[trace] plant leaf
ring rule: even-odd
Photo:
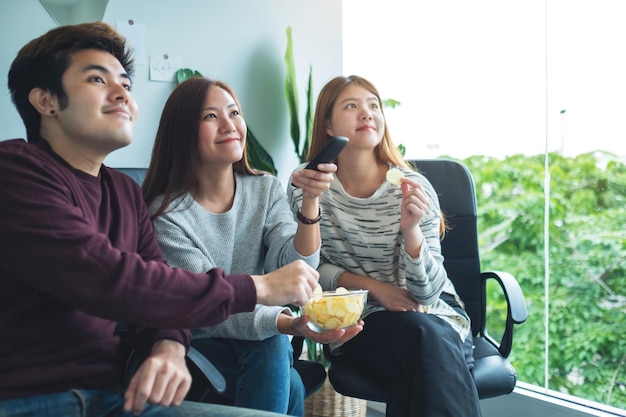
[[[277,172],[272,158],[259,142],[248,127],[247,134],[247,151],[248,161],[253,168],[269,172],[276,176]]]
[[[387,99],[384,99],[383,102],[383,107],[389,108],[393,108],[392,109],[400,105],[401,103],[401,102],[391,98]]]
[[[305,118],[305,139],[304,144],[300,158],[300,163],[306,162],[307,157],[312,137],[313,121],[314,115],[313,92],[312,70],[312,66],[310,64],[308,82],[308,86],[306,91],[307,97],[307,106]]]
[[[177,71],[176,76],[178,84],[179,84],[188,79],[194,77],[199,76],[203,76],[198,71],[192,70],[188,68],[182,68]]]
[[[297,90],[295,67],[293,56],[293,48],[291,27],[289,25],[286,30],[287,36],[287,46],[285,54],[286,75],[285,80],[285,91],[290,117],[290,132],[292,140],[294,144],[296,155],[300,156],[300,131],[298,117],[299,119],[299,109],[298,102],[299,102]]]

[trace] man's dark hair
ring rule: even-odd
[[[40,138],[41,114],[29,103],[29,94],[33,88],[40,88],[51,93],[58,98],[62,110],[68,106],[67,93],[63,90],[62,76],[71,63],[71,56],[74,52],[87,49],[94,49],[108,52],[114,56],[120,63],[130,77],[133,72],[133,63],[131,51],[127,48],[125,38],[109,25],[102,22],[92,22],[83,24],[64,26],[53,29],[40,37],[31,41],[21,49],[12,64],[8,76],[8,87],[13,101],[26,127],[27,138],[28,142],[38,142]]]

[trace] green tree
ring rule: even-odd
[[[549,389],[626,409],[626,266],[626,166],[616,155],[597,152],[569,158],[556,154],[549,154],[550,197],[548,206],[549,232]],[[515,155],[501,160],[477,155],[463,160],[473,174],[477,191],[481,254],[481,261],[485,268],[506,270],[516,276],[524,292],[530,315],[528,321],[517,329],[511,359],[521,381],[544,386],[544,304],[545,247],[544,242],[545,197],[544,186],[544,156]],[[494,323],[502,318],[504,303],[495,292],[488,288],[490,301],[494,306]]]

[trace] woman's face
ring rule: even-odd
[[[364,88],[358,85],[350,84],[341,91],[336,100],[332,111],[330,120],[327,123],[326,133],[331,136],[347,136],[350,140],[347,146],[353,147],[365,147],[372,148],[379,144],[385,132],[385,123],[383,114],[381,110],[381,104],[375,94]]]
[[[233,97],[225,90],[217,86],[210,86],[205,104],[201,112],[199,131],[199,153],[202,161],[206,163],[226,163],[231,164],[242,159],[244,151],[246,136],[246,124]]]

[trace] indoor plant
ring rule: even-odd
[[[307,106],[305,116],[305,128],[304,137],[301,144],[301,137],[298,88],[297,90],[295,65],[293,57],[293,47],[291,26],[286,28],[287,40],[287,46],[285,54],[286,77],[285,78],[285,91],[290,117],[290,134],[294,145],[294,149],[300,163],[306,162],[312,133],[313,117],[313,97],[312,74],[312,66],[309,66],[309,72],[306,93],[306,100]]]

